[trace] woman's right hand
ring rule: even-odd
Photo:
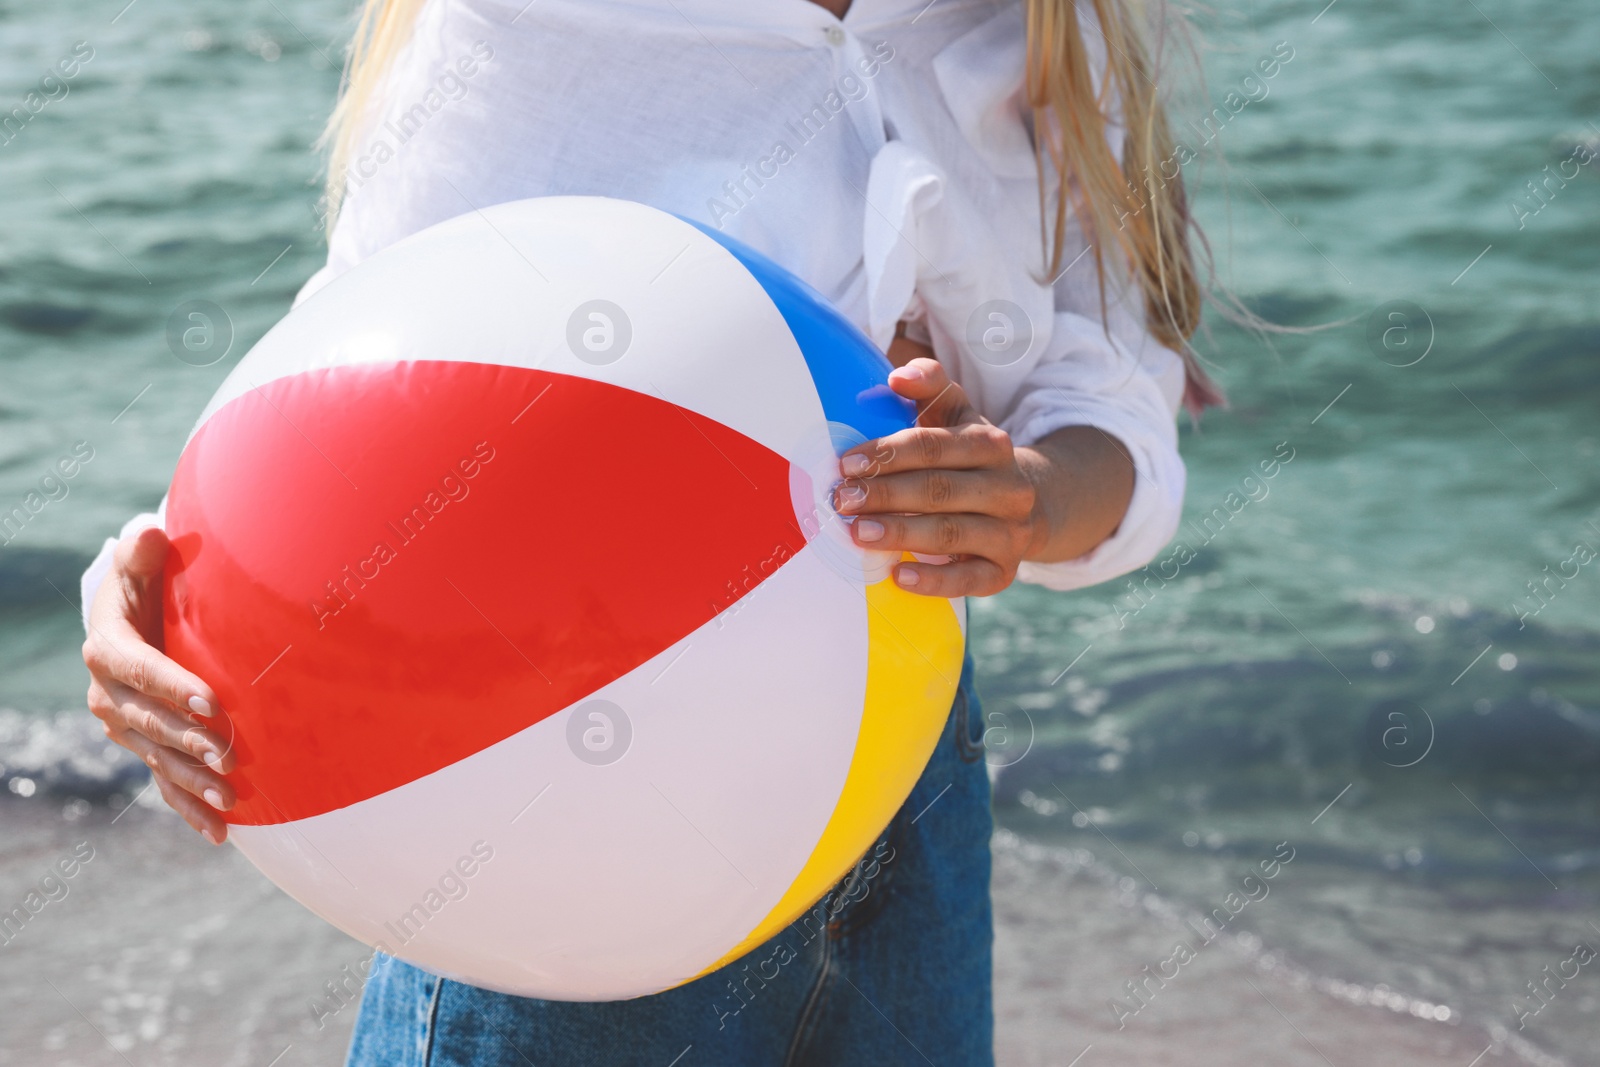
[[[228,742],[206,725],[219,708],[214,690],[162,654],[162,573],[170,542],[162,529],[148,528],[117,543],[111,571],[99,587],[89,611],[89,630],[82,654],[91,676],[87,706],[103,722],[106,737],[134,753],[150,768],[163,799],[212,844],[221,844],[228,828],[218,813],[234,806],[235,792],[223,776],[235,766]]]

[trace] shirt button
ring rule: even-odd
[[[844,30],[837,26],[829,26],[825,31],[825,37],[829,44],[836,47],[844,44],[846,40],[846,34]]]

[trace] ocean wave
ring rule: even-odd
[[[0,306],[0,319],[19,332],[55,336],[66,335],[89,323],[94,317],[94,308],[69,306],[47,301],[26,301]]]
[[[1596,357],[1600,355],[1600,325],[1585,323],[1567,324],[1557,323],[1526,326],[1496,338],[1476,351],[1471,358],[1472,369],[1481,370],[1483,379],[1521,398],[1545,404],[1581,402],[1591,405],[1600,388],[1600,377],[1594,373]]]

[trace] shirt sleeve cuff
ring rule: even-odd
[[[1180,519],[1185,479],[1182,465],[1157,462],[1130,447],[1135,463],[1135,486],[1125,515],[1116,532],[1085,555],[1069,560],[1050,563],[1022,562],[1016,575],[1021,581],[1059,591],[1073,590],[1099,584],[1148,564],[1173,537]]]
[[[1131,366],[1120,360],[1093,369],[1064,362],[1039,367],[1030,394],[1002,424],[1017,446],[1031,446],[1058,430],[1070,426],[1092,426],[1118,440],[1129,452],[1135,467],[1135,484],[1128,508],[1116,531],[1088,553],[1075,559],[1050,563],[1023,562],[1018,571],[1018,580],[1063,591],[1102,583],[1148,564],[1173,537],[1180,521],[1186,484],[1186,470],[1178,451],[1173,392],[1162,379],[1162,359],[1151,359],[1148,366]]]

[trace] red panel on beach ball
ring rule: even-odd
[[[633,669],[701,626],[724,608],[744,566],[804,547],[791,502],[787,460],[726,426],[660,399],[593,380],[528,369],[466,362],[414,361],[321,369],[272,381],[223,405],[195,434],[180,459],[167,507],[167,530],[175,543],[164,615],[167,651],[217,689],[240,762],[232,823],[263,824],[306,818],[369,798],[442,768],[537,722]]]

